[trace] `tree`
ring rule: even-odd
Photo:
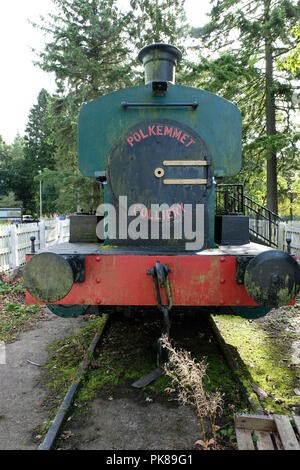
[[[68,188],[72,196],[70,203],[73,210],[76,205],[76,195],[73,190],[73,185],[82,186],[82,177],[77,170],[77,153],[78,115],[82,103],[96,98],[102,95],[131,84],[131,74],[129,50],[125,43],[125,31],[130,19],[127,14],[121,14],[118,9],[116,0],[53,0],[59,13],[42,18],[42,25],[34,25],[49,34],[51,38],[43,51],[39,52],[39,59],[36,64],[45,71],[55,73],[57,86],[57,94],[52,97],[49,109],[49,114],[52,125],[52,133],[56,148],[56,170],[67,185],[64,189],[59,185],[59,190],[61,194]],[[87,179],[85,185],[89,186],[91,193],[101,195],[98,182]],[[89,196],[84,190],[80,198],[82,206],[88,205]],[[69,171],[73,172],[76,183],[64,174]],[[58,196],[57,201],[67,200]],[[96,206],[100,203],[99,199]]]
[[[217,55],[217,60],[221,60],[225,51],[235,59],[235,63],[243,64],[243,70],[238,75],[244,75],[244,83],[249,79],[257,88],[252,89],[252,97],[246,88],[238,98],[238,103],[248,95],[249,100],[256,99],[260,94],[262,101],[256,101],[254,118],[256,125],[248,129],[245,142],[252,151],[256,148],[263,154],[267,161],[267,207],[274,212],[278,213],[278,196],[277,163],[278,153],[284,151],[282,144],[287,141],[282,138],[286,133],[295,134],[290,116],[292,108],[291,98],[292,92],[291,82],[284,75],[275,76],[276,60],[294,46],[288,33],[291,28],[296,24],[299,13],[299,8],[294,1],[285,0],[281,1],[275,0],[222,0],[213,2],[213,7],[210,14],[211,21],[203,28],[193,32],[202,38],[202,43]],[[257,69],[256,77],[252,74],[248,75],[249,70]]]
[[[57,178],[52,178],[52,182],[57,185],[59,195],[56,199],[56,207],[67,209],[66,200],[73,211],[79,197],[81,207],[90,210],[93,200],[97,208],[103,195],[97,182],[84,179],[77,170],[77,125],[79,110],[82,103],[115,90],[138,83],[142,76],[138,74],[132,64],[136,62],[136,50],[150,41],[179,41],[178,18],[182,16],[184,0],[148,0],[131,0],[129,11],[122,13],[117,9],[117,0],[53,0],[58,10],[57,14],[42,19],[42,25],[34,25],[48,34],[50,38],[43,51],[39,52],[39,59],[36,64],[45,71],[55,73],[58,93],[49,100],[49,115],[52,125],[52,134],[56,147],[56,161],[55,170]],[[65,182],[63,186],[58,183],[58,179]],[[45,171],[42,179],[45,181]]]
[[[300,25],[298,24],[291,29],[291,35],[296,38],[297,42],[295,48],[291,51],[289,53],[283,60],[279,61],[279,69],[283,69],[290,70],[293,72],[295,72],[300,69]]]
[[[36,63],[43,71],[55,73],[56,81],[58,87],[57,94],[52,101],[51,112],[56,143],[58,147],[58,152],[64,155],[70,165],[76,168],[77,146],[77,120],[81,104],[96,98],[101,95],[126,86],[130,83],[130,70],[128,58],[129,51],[124,42],[122,32],[129,20],[125,15],[121,15],[116,6],[116,0],[53,0],[59,13],[49,15],[48,19],[42,18],[42,25],[34,25],[47,33],[51,38],[45,47],[44,51],[39,52],[39,59]]]
[[[184,43],[189,28],[186,23],[185,8],[184,10],[185,0],[130,0],[132,23],[130,37],[134,42],[136,50],[150,44],[163,42],[172,44],[182,49],[184,48]]]
[[[23,207],[27,208],[27,202],[31,199],[27,190],[27,183],[25,174],[24,153],[24,147],[25,143],[23,137],[17,135],[12,145],[7,145],[0,137],[0,181],[1,183],[0,188],[1,204],[16,204],[19,206],[21,203]]]
[[[25,210],[36,213],[38,212],[39,198],[39,185],[35,178],[44,168],[54,169],[56,163],[55,158],[56,146],[53,139],[52,132],[52,126],[49,114],[49,110],[50,94],[43,88],[38,95],[37,102],[31,109],[29,113],[28,122],[25,131],[24,144],[24,158],[22,172],[23,187],[24,196],[22,196],[22,191],[19,197],[24,200]],[[46,202],[43,207],[45,213],[51,212],[51,202],[47,197],[48,204]]]

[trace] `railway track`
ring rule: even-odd
[[[81,382],[88,367],[88,361],[83,360],[73,381],[61,405],[43,441],[39,447],[39,450],[51,450],[59,434],[59,433],[69,409],[72,404],[77,390]],[[109,315],[103,314],[103,319],[87,351],[89,356],[93,355],[95,349],[103,333],[109,319]]]
[[[85,374],[88,368],[89,364],[88,360],[83,360],[80,365],[76,374],[69,388],[43,441],[39,446],[39,450],[52,450],[60,435],[61,430],[72,405],[75,399],[77,391],[84,380]],[[235,379],[239,384],[240,389],[252,410],[257,414],[263,414],[262,409],[257,406],[250,398],[248,393],[243,384],[240,380],[236,370],[236,366],[230,356],[230,352],[226,348],[224,341],[211,315],[207,315],[207,321],[201,322],[197,337],[192,340],[197,341],[203,345],[207,342],[211,347],[212,338],[212,334],[218,350],[221,351],[225,361],[230,367]],[[109,320],[114,314],[104,314],[103,319],[95,334],[93,339],[87,351],[87,357],[92,357],[94,353],[96,346],[100,342],[104,332],[109,335],[110,331]],[[177,321],[176,316],[172,326],[175,323],[174,329],[180,329],[180,336],[186,336],[182,328],[185,324],[189,325],[194,321],[193,312],[184,313],[185,321]],[[187,338],[191,333],[188,327],[186,332]],[[189,344],[186,344],[184,348],[189,349]],[[173,328],[171,329],[171,337],[172,339]],[[197,325],[199,328],[199,320],[197,320]],[[176,337],[176,331],[174,333]]]

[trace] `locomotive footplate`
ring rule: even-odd
[[[24,285],[27,289],[26,298],[27,303],[39,303],[69,305],[135,306],[157,306],[157,299],[151,276],[144,274],[155,266],[157,262],[170,268],[168,279],[172,287],[172,305],[177,306],[252,306],[258,305],[249,295],[244,284],[237,283],[236,274],[236,257],[241,256],[253,257],[271,249],[254,243],[241,246],[227,246],[204,250],[199,252],[170,253],[162,252],[145,252],[139,250],[112,248],[102,248],[95,244],[82,244],[62,243],[42,252],[27,255],[25,273],[28,268],[34,271],[34,263],[27,263],[32,257],[38,260],[42,253],[53,253],[53,265],[50,273],[49,266],[45,265],[44,270],[40,269],[37,276],[35,272],[29,272],[30,276],[36,276],[34,285],[42,284],[38,290],[40,294],[38,299],[33,292],[31,285]],[[62,264],[61,259],[69,256],[84,258],[85,277],[83,282],[70,281],[64,291],[60,272],[57,268]],[[48,292],[54,288],[59,285],[60,298],[49,302]],[[161,289],[162,305],[168,305],[167,289]]]

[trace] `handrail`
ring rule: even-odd
[[[246,199],[250,201],[254,204],[260,207],[266,211],[271,214],[276,218],[281,221],[283,221],[283,219],[277,214],[273,212],[264,206],[258,203],[248,196],[244,195],[244,199]]]
[[[259,239],[264,240],[270,246],[278,247],[278,242],[277,238],[279,222],[284,221],[281,217],[267,208],[258,203],[244,193],[242,184],[221,184],[216,186],[216,214],[218,213],[230,215],[235,215],[239,214],[248,215],[250,220],[249,229],[250,232]],[[251,226],[252,219],[250,219],[250,215],[254,217],[256,222],[255,227]],[[259,220],[266,223],[261,227],[259,223]],[[223,200],[220,198],[223,194]]]

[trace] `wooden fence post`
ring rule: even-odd
[[[283,222],[279,222],[278,229],[278,249],[285,251],[285,232],[286,224]]]
[[[45,222],[42,220],[43,221],[39,222],[39,229],[40,245],[40,249],[46,248],[45,247]]]
[[[18,241],[17,230],[17,226],[13,224],[11,227],[10,233],[11,235],[11,252],[12,268],[16,268],[17,267],[19,262],[18,257]]]

